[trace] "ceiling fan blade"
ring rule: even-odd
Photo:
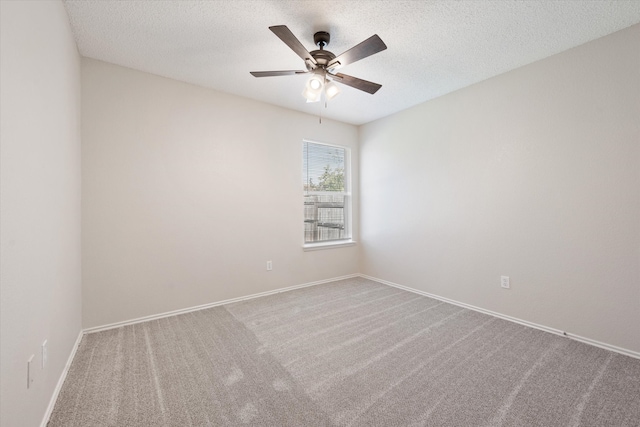
[[[286,44],[301,58],[305,61],[310,61],[313,65],[317,65],[317,63],[313,57],[301,43],[288,28],[286,25],[282,25],[268,27],[276,35]]]
[[[330,74],[330,76],[335,77],[337,82],[353,87],[360,90],[371,94],[375,94],[382,86],[382,85],[361,79],[347,75],[339,73],[335,74]]]
[[[338,68],[350,64],[387,49],[387,47],[378,35],[374,35],[345,52],[334,59],[328,64],[327,68]]]
[[[259,77],[283,76],[300,74],[304,74],[309,73],[306,71],[298,70],[288,70],[284,71],[254,71],[249,73],[258,78]]]

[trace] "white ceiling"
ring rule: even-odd
[[[178,1],[64,0],[80,53],[84,56],[317,115],[322,107],[319,103],[307,104],[301,95],[306,76],[254,78],[249,71],[304,69],[303,61],[267,28],[274,25],[286,25],[309,50],[314,50],[313,33],[322,29],[331,33],[331,42],[327,49],[338,55],[374,34],[378,34],[389,49],[343,68],[339,72],[382,84],[382,88],[373,96],[341,84],[342,93],[321,112],[323,116],[353,124],[363,124],[603,36],[640,22],[640,0],[599,1],[593,0],[485,1],[481,0],[461,1],[282,0]]]

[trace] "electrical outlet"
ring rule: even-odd
[[[47,362],[48,356],[48,351],[47,344],[48,340],[44,340],[41,347],[41,359],[42,363],[41,364],[41,368],[44,369]]]
[[[501,287],[506,289],[510,289],[510,280],[508,276],[501,276]]]
[[[28,360],[27,363],[27,389],[29,389],[34,380],[33,375],[34,377],[34,369],[33,371],[34,365],[34,355],[31,355]]]
[[[270,259],[268,262],[267,260],[267,268],[266,266],[267,271],[271,271],[273,267],[272,262]]]

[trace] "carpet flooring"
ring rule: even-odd
[[[622,355],[361,278],[353,278],[91,334],[83,337],[50,419],[48,426],[543,426],[640,426],[640,360]]]

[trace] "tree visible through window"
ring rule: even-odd
[[[303,173],[304,207],[305,243],[321,242],[350,239],[349,221],[350,195],[348,191],[348,150],[342,147],[303,141]]]

